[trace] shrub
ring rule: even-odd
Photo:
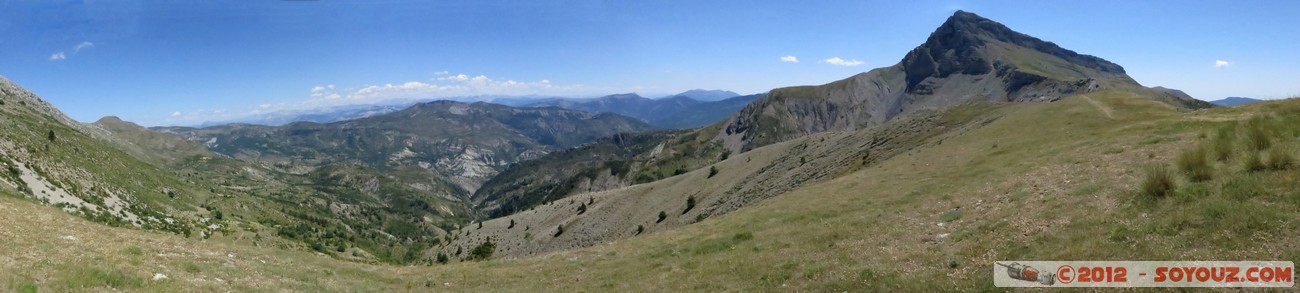
[[[564,225],[562,224],[557,227],[557,230],[553,237],[558,237],[564,233]]]
[[[659,223],[663,221],[667,218],[667,216],[666,212],[662,211],[658,214],[658,218],[656,222],[657,223]]]
[[[638,225],[637,227],[636,234],[634,235],[639,235],[643,233],[644,231],[645,230],[643,225]]]
[[[1173,193],[1176,188],[1173,176],[1171,176],[1168,168],[1164,165],[1154,165],[1146,168],[1146,174],[1141,186],[1140,195],[1152,199],[1156,199],[1163,198]]]
[[[584,214],[587,210],[587,205],[588,204],[584,203],[580,205],[577,210],[578,211],[578,215]]]
[[[511,219],[507,228],[508,229],[512,229],[516,224],[515,220]]]
[[[53,130],[49,130],[47,134],[47,136],[48,140],[52,142],[56,140],[57,137],[54,131]]]
[[[711,166],[707,177],[705,178],[709,178],[713,177],[718,174],[718,169],[715,167],[717,166]]]
[[[439,252],[436,257],[436,262],[442,264],[446,264],[449,262],[449,258],[446,254]]]
[[[685,210],[682,213],[683,215],[690,211],[695,207],[696,203],[696,199],[693,195],[688,197]]]
[[[495,244],[490,240],[488,240],[471,250],[469,257],[470,260],[476,260],[476,261],[489,259],[492,256],[495,249]]]
[[[1269,149],[1269,151],[1267,164],[1269,169],[1276,170],[1288,170],[1295,166],[1295,159],[1289,149],[1280,146]]]
[[[1206,181],[1212,178],[1213,168],[1207,163],[1206,149],[1203,147],[1195,147],[1184,152],[1179,155],[1176,162],[1179,169],[1187,176],[1189,180],[1195,182]]]

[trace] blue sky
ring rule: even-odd
[[[525,95],[592,96],[622,92],[671,93],[697,88],[725,89],[748,94],[785,86],[825,83],[897,62],[957,9],[968,10],[1064,47],[1122,64],[1138,82],[1181,89],[1202,100],[1234,96],[1280,98],[1300,95],[1300,20],[1293,14],[1300,9],[1300,1],[1266,1],[1247,4],[1225,1],[890,1],[282,1],[260,0],[222,1],[48,1],[0,1],[0,73],[50,101],[76,119],[89,122],[110,114],[146,125],[194,124],[254,113],[398,99],[498,94]]]

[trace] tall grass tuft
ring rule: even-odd
[[[1235,135],[1236,124],[1222,127],[1218,129],[1217,134],[1212,144],[1213,152],[1215,159],[1219,161],[1226,161],[1231,157]]]
[[[1145,177],[1140,188],[1140,195],[1148,199],[1157,199],[1166,197],[1172,194],[1176,189],[1174,176],[1170,174],[1167,165],[1159,164],[1147,167]]]
[[[1212,178],[1213,169],[1209,164],[1207,158],[1207,152],[1205,147],[1195,147],[1181,153],[1178,157],[1176,163],[1179,169],[1187,176],[1190,181],[1197,182],[1206,181]]]
[[[1245,171],[1252,172],[1264,171],[1268,169],[1268,167],[1262,160],[1258,151],[1253,150],[1248,152],[1246,157],[1243,162]]]
[[[1276,146],[1269,150],[1267,164],[1269,169],[1276,170],[1289,170],[1295,166],[1295,159],[1288,147]]]
[[[1248,143],[1254,150],[1263,150],[1269,148],[1272,144],[1268,129],[1266,127],[1264,117],[1256,116],[1247,121],[1246,126]]]

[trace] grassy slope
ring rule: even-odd
[[[1249,129],[1240,122],[1255,113],[1273,113],[1263,120],[1274,148],[1296,151],[1300,100],[1180,114],[1162,104],[1123,93],[1101,92],[1050,103],[1018,103],[1000,108],[1006,115],[984,127],[955,136],[852,174],[794,191],[697,224],[587,248],[522,259],[505,259],[427,267],[392,267],[355,264],[300,253],[180,239],[173,236],[103,227],[77,220],[51,209],[3,198],[0,210],[31,209],[36,216],[17,216],[15,212],[0,212],[0,221],[17,224],[0,226],[1,272],[24,272],[0,278],[0,288],[61,288],[81,284],[102,288],[116,273],[133,280],[161,272],[172,278],[161,282],[129,281],[117,287],[154,291],[182,288],[335,290],[340,291],[420,288],[427,285],[487,291],[586,291],[740,290],[859,291],[865,289],[920,291],[988,288],[990,262],[1007,259],[1066,259],[1201,260],[1269,259],[1300,260],[1297,222],[1287,215],[1300,210],[1300,177],[1295,169],[1253,172],[1243,170]],[[1183,175],[1176,178],[1179,191],[1165,198],[1145,199],[1136,194],[1145,166],[1155,163],[1171,165],[1181,150],[1215,139],[1220,127],[1233,127],[1233,155],[1225,162],[1212,161],[1213,180],[1191,185]],[[162,256],[158,253],[189,253],[194,259]],[[75,234],[81,240],[68,243],[58,237]]]

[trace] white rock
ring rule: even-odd
[[[159,273],[155,273],[155,274],[152,279],[153,281],[157,281],[169,278],[165,274]]]
[[[77,238],[73,236],[70,235],[66,236],[62,236],[61,239],[69,241],[78,241],[78,238]]]

